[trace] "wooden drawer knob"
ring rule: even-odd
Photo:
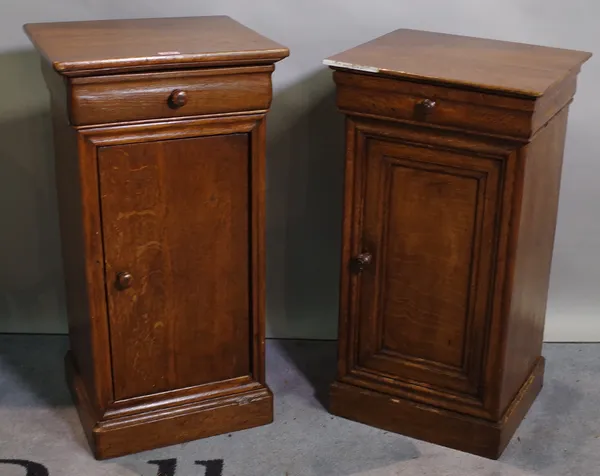
[[[432,112],[435,108],[437,103],[433,100],[429,99],[424,99],[418,103],[418,105],[421,110],[424,114],[428,114]]]
[[[171,94],[169,98],[169,105],[173,108],[179,108],[183,106],[187,103],[188,99],[186,92],[182,90],[176,89]]]
[[[133,280],[133,276],[128,272],[121,272],[117,274],[117,285],[119,289],[125,289],[130,288]]]

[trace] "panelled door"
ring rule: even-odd
[[[249,140],[245,133],[100,147],[98,154],[102,220],[114,387],[116,400],[250,375],[250,346],[251,326],[249,242],[250,207],[249,203],[250,183]]]
[[[356,303],[352,318],[358,331],[357,366],[368,372],[442,391],[477,396],[482,381],[486,328],[489,323],[496,221],[498,213],[501,161],[451,150],[369,137],[356,166],[361,168],[362,182],[354,213],[359,218],[355,225],[356,254],[349,270],[358,281]]]

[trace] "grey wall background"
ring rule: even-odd
[[[267,237],[268,253],[268,326],[271,337],[336,338],[339,250],[343,157],[343,122],[334,107],[331,73],[320,64],[323,58],[401,27],[429,30],[592,51],[597,54],[582,70],[577,98],[571,109],[546,330],[546,340],[600,341],[600,143],[597,139],[600,117],[600,34],[597,23],[600,7],[595,0],[539,0],[419,0],[253,0],[171,0],[162,3],[155,0],[1,0],[0,17],[0,332],[66,332],[53,170],[48,97],[39,70],[38,60],[20,26],[29,22],[226,14],[290,48],[292,56],[278,65],[274,78],[275,96],[269,122],[268,147]]]

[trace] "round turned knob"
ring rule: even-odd
[[[121,289],[126,289],[130,287],[132,283],[133,279],[133,276],[128,272],[121,272],[117,274],[117,286]]]
[[[419,104],[419,105],[425,113],[429,113],[433,111],[434,110],[436,106],[436,102],[434,100],[428,99],[423,99]]]
[[[169,98],[169,104],[174,108],[179,108],[185,105],[186,104],[188,99],[187,94],[185,91],[176,89],[171,94]]]
[[[352,260],[352,264],[355,271],[359,272],[363,270],[372,263],[372,256],[369,252],[365,252],[358,255]]]

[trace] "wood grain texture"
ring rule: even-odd
[[[591,53],[556,48],[414,30],[400,29],[326,59],[325,64],[341,69],[370,72],[385,76],[414,79],[430,83],[437,83],[488,91],[505,93],[536,98],[541,96],[558,83],[562,82],[572,72],[576,73],[582,64],[591,57]]]
[[[250,374],[249,354],[249,261],[248,257],[249,207],[248,135],[224,135],[211,137],[116,146],[101,148],[98,155],[107,291],[109,310],[115,399],[120,399],[233,378]],[[133,275],[133,286],[121,290],[116,282],[117,273],[126,271]]]
[[[207,16],[202,17],[107,20],[26,24],[24,29],[32,42],[54,69],[67,76],[95,75],[119,71],[140,71],[178,69],[193,67],[260,64],[272,64],[288,56],[289,49],[261,35],[226,16]]]
[[[90,125],[95,124],[190,116],[258,111],[264,111],[269,108],[271,99],[271,78],[272,66],[259,67],[207,69],[182,72],[162,72],[77,78],[70,81],[70,120],[73,125]],[[185,93],[185,105],[175,106],[170,99],[174,91]]]
[[[463,369],[425,365],[415,360],[403,359],[400,372],[398,358],[393,361],[381,354],[369,359],[369,367],[360,367],[358,359],[359,348],[377,349],[376,325],[359,326],[359,308],[362,304],[362,296],[373,296],[373,292],[363,293],[365,279],[376,278],[378,260],[374,261],[374,266],[357,275],[352,273],[348,263],[359,253],[363,252],[364,203],[366,176],[384,155],[406,157],[421,156],[421,167],[455,166],[449,169],[479,176],[483,174],[493,176],[485,187],[489,210],[497,209],[501,200],[512,201],[512,179],[520,143],[488,137],[480,137],[444,130],[430,129],[411,124],[401,125],[357,117],[347,119],[347,151],[346,174],[352,179],[346,179],[343,248],[340,298],[338,380],[351,384],[488,419],[493,418],[494,404],[487,402],[487,395],[493,395],[497,382],[495,370],[499,364],[489,357],[490,344],[487,357],[482,357],[476,345],[468,346],[469,363],[465,362]],[[488,244],[491,236],[498,235],[498,249],[505,249],[510,221],[510,207],[504,207],[500,217],[493,219],[494,213],[488,213],[481,243]],[[471,328],[481,332],[498,320],[503,320],[496,304],[492,313],[478,312],[473,314],[480,322]],[[482,281],[482,292],[485,288],[485,278],[496,274],[496,281],[503,283],[504,269],[501,265],[493,273],[484,260],[480,262]],[[484,386],[491,391],[472,397],[483,367],[486,373]],[[363,322],[377,323],[382,320],[372,313]],[[501,191],[497,167],[504,171],[504,185]],[[486,340],[480,335],[472,342],[483,344]],[[472,394],[456,393],[452,388]],[[480,306],[486,302],[479,297]],[[486,292],[478,293],[485,298]],[[399,371],[402,379],[396,378]]]
[[[127,416],[132,416],[149,411],[175,408],[192,403],[199,402],[209,399],[240,394],[245,392],[263,389],[264,385],[257,382],[250,376],[244,376],[225,380],[212,382],[188,387],[171,389],[157,394],[148,394],[116,401],[112,403],[110,407],[102,416],[102,420],[110,420]]]
[[[68,382],[90,445],[97,458],[108,458],[269,423],[273,417],[272,395],[265,382],[264,252],[265,116],[272,96],[270,75],[275,61],[287,55],[287,50],[224,17],[211,18],[96,22],[27,26],[42,54],[58,54],[58,58],[42,60],[44,76],[51,93],[71,347],[66,360]],[[190,54],[125,57],[117,56],[159,46],[159,41],[166,48],[176,44],[194,49]]]
[[[386,235],[386,260],[390,266],[382,292],[382,348],[403,355],[454,367],[461,367],[464,356],[471,275],[471,250],[477,219],[478,179],[474,177],[399,165],[391,172],[389,192],[397,198],[390,204]],[[428,270],[432,266],[439,270],[434,276]]]
[[[175,405],[150,405],[100,416],[90,404],[85,385],[73,366],[71,353],[68,353],[65,360],[67,380],[89,443],[97,460],[107,459],[201,438],[272,423],[273,417],[273,397],[269,389],[261,385],[242,387],[236,392],[225,392],[204,394],[200,392],[186,399],[179,399]]]
[[[109,124],[100,126],[78,128],[79,136],[85,139],[91,146],[96,148],[117,145],[181,139],[229,134],[248,133],[252,134],[264,117],[264,113],[250,114],[237,115],[227,114],[215,116],[158,120],[130,123]]]
[[[336,415],[390,431],[402,433],[409,436],[444,446],[492,459],[499,458],[541,389],[543,384],[544,361],[542,357],[529,377],[524,383],[505,415],[500,421],[494,422],[437,408],[433,406],[413,403],[409,400],[396,398],[359,387],[337,382],[332,385],[330,411]]]
[[[52,109],[55,155],[55,172],[59,213],[63,269],[65,279],[66,299],[70,344],[74,357],[74,364],[88,387],[90,403],[99,412],[106,408],[113,395],[109,337],[106,302],[104,296],[103,257],[101,234],[101,221],[98,203],[97,171],[94,162],[85,159],[86,142],[69,126],[64,106],[51,90],[51,105]]]
[[[336,101],[340,110],[348,114],[418,124],[426,124],[431,127],[460,131],[469,131],[502,138],[526,140],[534,134],[570,102],[576,90],[577,76],[574,72],[562,82],[555,85],[542,97],[538,99],[494,95],[444,86],[345,71],[335,71],[333,76],[337,87]],[[433,101],[435,106],[425,114],[421,106],[424,101]]]
[[[103,422],[93,430],[94,445],[96,449],[95,456],[99,459],[111,458],[137,452],[194,440],[268,424],[273,421],[273,398],[271,392],[263,387],[262,389],[183,406],[165,411],[147,412],[142,416],[138,416]]]
[[[577,88],[577,72],[572,72],[563,82],[556,85],[543,96],[538,99],[535,104],[534,114],[532,118],[532,136],[541,128],[547,124],[552,118],[570,104]]]
[[[339,109],[346,114],[346,170],[340,301],[338,375],[331,392],[331,412],[372,425],[492,458],[498,458],[543,384],[542,340],[568,108],[576,88],[577,71],[589,54],[416,32],[400,31],[337,56],[333,65]],[[371,261],[356,267],[357,258],[366,255]],[[368,65],[392,69],[373,71]]]
[[[504,409],[514,397],[520,385],[541,353],[556,224],[568,109],[564,108],[543,130],[538,133],[524,150],[518,194],[520,201],[514,232],[515,247],[513,256],[512,293],[507,302],[508,310],[505,327],[506,337],[504,341],[500,408]]]
[[[362,225],[356,228],[357,252],[368,251],[373,254],[373,264],[360,274],[360,306],[352,318],[360,322],[359,364],[362,368],[394,375],[437,388],[443,388],[477,396],[481,385],[483,348],[488,322],[487,311],[491,281],[495,222],[498,211],[498,196],[502,158],[490,159],[431,149],[425,146],[408,145],[400,139],[394,142],[367,137],[365,153],[357,165],[365,170],[364,199],[355,205],[363,212]]]
[[[344,112],[383,118],[486,133],[494,135],[527,138],[532,133],[530,120],[534,107],[534,101],[530,99],[494,97],[487,103],[484,96],[479,92],[458,90],[442,86],[418,83],[390,78],[351,73],[344,71],[334,71],[334,79],[337,85],[337,106]],[[427,100],[433,101],[436,105],[426,114],[420,104]],[[362,93],[366,90],[370,91],[368,95]]]

